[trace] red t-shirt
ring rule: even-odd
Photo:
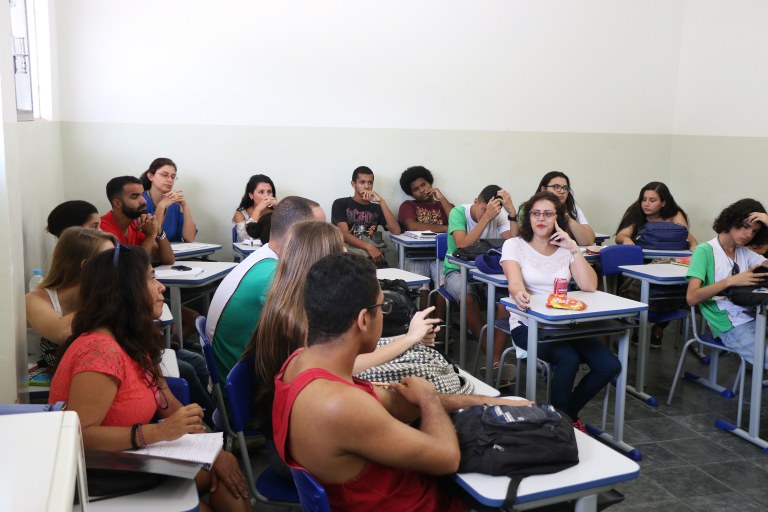
[[[435,477],[414,471],[388,467],[368,460],[362,472],[352,479],[343,483],[323,483],[327,494],[331,510],[364,512],[371,511],[424,512],[456,512],[466,510],[466,505],[446,491],[441,493],[438,481]],[[280,372],[275,378],[275,397],[273,409],[273,428],[275,445],[281,458],[291,467],[304,470],[290,455],[287,444],[291,410],[295,399],[306,386],[315,379],[327,379],[353,386],[377,398],[372,386],[369,382],[355,378],[353,385],[323,369],[316,368],[304,371],[287,384],[282,381],[283,372],[289,363],[302,349],[298,349],[286,360]]]
[[[399,209],[398,216],[398,220],[402,225],[406,219],[413,219],[420,223],[436,225],[448,225],[448,216],[443,208],[441,203],[437,202],[428,203],[420,202],[413,200],[407,200],[402,203]]]
[[[118,391],[101,425],[106,426],[130,426],[136,423],[150,423],[158,407],[155,398],[156,387],[149,385],[149,377],[144,377],[145,372],[136,361],[130,358],[116,340],[104,334],[98,333],[87,333],[78,337],[67,350],[61,360],[52,379],[49,396],[49,403],[53,404],[59,401],[69,401],[70,388],[73,377],[78,373],[91,371],[101,373],[115,377],[118,382]]]
[[[114,234],[120,243],[127,246],[138,246],[142,244],[146,238],[145,235],[138,226],[137,222],[133,221],[129,226],[127,233],[127,237],[123,235],[122,231],[115,221],[112,210],[111,210],[101,217],[101,223],[100,227],[102,231],[108,232]]]

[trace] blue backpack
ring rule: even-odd
[[[657,221],[659,222],[647,222],[638,232],[635,239],[635,244],[645,249],[660,250],[685,250],[689,248],[687,239],[688,235],[688,228],[682,225],[671,222]]]

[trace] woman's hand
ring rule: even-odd
[[[183,191],[179,190],[172,190],[172,191],[164,195],[158,206],[162,206],[167,207],[173,204],[178,203],[183,209],[187,203],[184,197]]]
[[[273,208],[277,203],[277,199],[272,196],[268,196],[261,201],[257,204],[255,204],[253,212],[250,218],[257,222],[265,212],[269,209]]]
[[[205,431],[203,424],[203,410],[198,404],[190,404],[180,408],[173,414],[162,422],[159,426],[161,428],[163,440],[171,441],[179,438],[185,434],[190,433],[204,433]]]
[[[523,290],[514,294],[513,299],[518,307],[522,311],[526,311],[530,306],[531,296],[527,291]]]
[[[577,250],[578,246],[574,240],[572,240],[568,234],[555,223],[555,230],[554,234],[550,238],[550,244],[558,246],[571,251]]]
[[[215,460],[210,472],[211,478],[211,482],[210,493],[215,492],[220,482],[233,494],[235,498],[249,499],[249,493],[247,485],[236,458],[230,452],[222,451]]]
[[[434,327],[442,321],[436,318],[427,318],[435,309],[435,305],[414,314],[413,318],[410,322],[408,331],[405,335],[409,341],[409,346],[412,346],[421,341],[431,346],[434,346],[434,334],[440,329]]]

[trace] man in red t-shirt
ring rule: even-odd
[[[439,233],[447,233],[448,214],[454,206],[451,202],[446,199],[439,189],[432,186],[434,181],[432,173],[423,166],[414,166],[407,169],[401,174],[400,181],[401,188],[405,194],[411,196],[414,200],[406,200],[401,204],[398,215],[398,219],[404,230],[415,231],[422,231],[427,230]]]
[[[273,432],[278,453],[288,466],[306,469],[324,485],[332,510],[362,512],[384,510],[413,511],[455,511],[467,509],[466,504],[454,497],[448,481],[440,481],[436,476],[453,474],[459,466],[460,451],[454,426],[446,412],[473,405],[496,404],[529,405],[528,400],[514,401],[477,395],[438,395],[433,384],[421,378],[410,377],[385,388],[351,377],[356,355],[375,351],[382,329],[384,311],[389,309],[377,280],[375,267],[369,259],[352,253],[338,253],[324,257],[309,269],[304,290],[304,302],[308,323],[306,348],[298,350],[288,359],[275,379],[275,398],[273,410]],[[421,420],[418,429],[409,425],[420,416]]]
[[[101,217],[101,230],[115,235],[120,243],[129,246],[142,246],[157,260],[163,264],[172,264],[176,261],[173,251],[164,231],[153,215],[146,213],[146,201],[142,195],[144,190],[140,180],[132,176],[123,176],[111,179],[106,186],[106,193],[112,209]]]

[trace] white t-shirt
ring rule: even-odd
[[[570,282],[571,276],[570,265],[573,261],[573,257],[568,250],[560,247],[550,256],[546,256],[538,252],[519,236],[506,241],[502,248],[501,261],[511,260],[516,262],[520,265],[524,284],[527,291],[532,294],[549,294],[553,292],[554,279],[563,278]],[[520,323],[527,325],[527,321],[523,317],[511,312],[510,317],[510,330],[518,327]]]
[[[586,217],[581,209],[578,205],[575,205],[575,211],[577,216],[575,220],[580,224],[584,225],[589,224],[589,223]]]
[[[480,235],[479,239],[496,238],[502,238],[502,233],[510,230],[510,222],[507,217],[507,212],[502,208],[498,215],[493,221],[489,222],[482,234]],[[468,204],[463,206],[466,220],[466,233],[469,233],[478,223],[472,219],[470,209],[472,205]]]

